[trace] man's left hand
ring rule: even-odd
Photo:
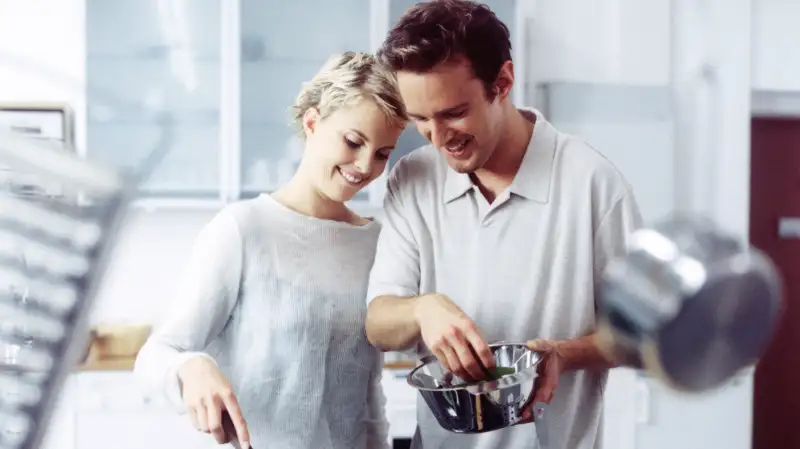
[[[564,362],[563,357],[558,348],[558,343],[551,340],[537,339],[528,341],[526,345],[529,349],[538,353],[542,356],[534,389],[535,391],[532,403],[544,403],[549,404],[552,400],[554,394],[558,383],[559,377],[563,370],[564,366]]]

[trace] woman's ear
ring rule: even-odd
[[[315,130],[316,125],[319,120],[319,113],[318,109],[314,107],[309,107],[303,115],[302,123],[304,131],[307,136],[313,134]]]

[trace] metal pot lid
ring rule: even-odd
[[[658,362],[665,375],[674,383],[686,389],[698,391],[713,387],[733,376],[741,369],[756,362],[766,349],[779,319],[779,303],[775,297],[781,293],[775,290],[777,279],[766,266],[768,262],[756,251],[745,256],[749,261],[741,264],[741,271],[731,271],[710,280],[694,294],[683,299],[681,307],[675,317],[664,323],[655,336],[658,354]]]
[[[618,352],[639,354],[646,369],[653,371],[678,388],[697,391],[710,388],[733,376],[739,370],[751,364],[765,351],[780,317],[782,286],[777,269],[765,255],[755,248],[747,248],[736,239],[723,233],[709,221],[695,218],[675,218],[654,227],[635,231],[626,255],[611,262],[604,276],[599,299],[601,322],[610,328],[614,344],[621,348]]]

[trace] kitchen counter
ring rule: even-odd
[[[111,358],[88,361],[79,365],[76,371],[132,371],[135,363],[135,358],[127,357],[119,357],[117,358]]]
[[[77,367],[77,371],[132,371],[135,363],[136,357],[149,336],[151,331],[151,325],[139,325],[106,323],[93,326],[91,339],[84,361]],[[408,370],[416,367],[416,361],[410,360],[393,361],[384,363],[384,369],[391,370]]]
[[[114,358],[109,358],[93,360],[88,361],[79,365],[77,371],[132,371],[135,363],[135,357],[116,357]],[[410,370],[416,366],[416,362],[410,361],[401,361],[397,362],[386,362],[383,369],[390,370]]]

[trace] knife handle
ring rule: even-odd
[[[228,439],[230,444],[236,449],[243,449],[240,443],[235,427],[229,414],[227,410],[223,410],[222,415],[222,423],[225,434]],[[253,449],[251,445],[248,449]]]

